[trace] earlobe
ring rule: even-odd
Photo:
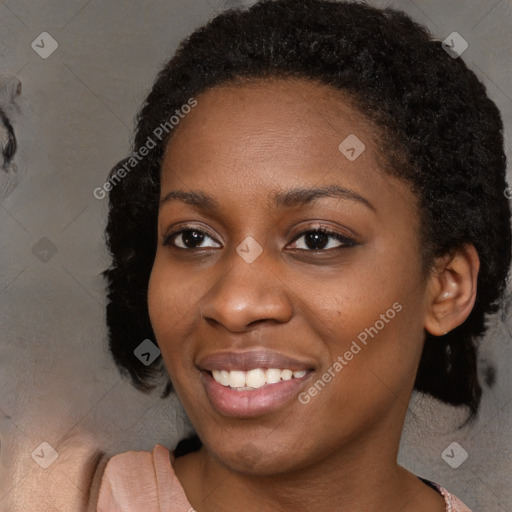
[[[476,297],[478,273],[480,264],[477,252],[473,245],[468,244],[456,251],[438,259],[429,279],[427,290],[427,312],[425,320],[425,330],[436,336],[442,336],[463,323],[470,314],[475,302]]]

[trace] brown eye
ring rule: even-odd
[[[320,250],[338,249],[352,247],[358,244],[355,241],[337,232],[322,228],[319,229],[310,230],[302,232],[299,236],[295,238],[294,242],[303,238],[304,242],[300,246],[291,248],[311,251]]]
[[[164,238],[163,245],[167,246],[171,245],[177,248],[184,249],[191,249],[209,247],[220,247],[220,245],[211,237],[205,232],[201,230],[193,228],[185,228],[177,232],[171,233]],[[213,241],[215,245],[202,245],[209,239]]]

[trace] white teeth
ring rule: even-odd
[[[243,387],[246,385],[245,378],[246,372],[242,371],[233,371],[229,372],[229,386],[234,388],[237,387]]]
[[[246,374],[245,380],[246,386],[254,388],[259,388],[266,384],[266,378],[264,370],[259,368],[248,371]]]
[[[266,375],[266,381],[268,384],[275,383],[279,382],[281,379],[281,370],[277,369],[267,369],[265,373]]]
[[[228,371],[223,370],[221,371],[220,372],[220,383],[224,385],[224,386],[228,386],[229,384],[230,379]]]
[[[228,372],[224,370],[221,371],[217,370],[213,370],[212,373],[214,377],[215,380],[225,386],[229,386],[229,382],[230,380],[229,376],[229,372]]]
[[[292,371],[288,369],[284,369],[281,373],[281,378],[284,380],[290,380],[292,377],[293,376],[293,372]]]
[[[295,378],[301,378],[305,376],[307,372],[306,370],[294,371],[287,369],[279,369],[273,368],[267,369],[258,368],[247,371],[243,371],[235,370],[231,371],[221,370],[213,370],[212,373],[214,380],[224,386],[233,388],[239,391],[259,389],[265,385],[277,383],[282,380],[286,381]]]

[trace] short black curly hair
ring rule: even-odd
[[[467,244],[474,244],[480,259],[477,296],[472,312],[463,324],[436,340],[428,331],[414,387],[449,404],[468,406],[470,421],[476,417],[482,392],[477,373],[477,342],[486,330],[487,315],[496,312],[503,297],[511,256],[510,204],[506,196],[506,161],[503,145],[503,125],[497,106],[489,99],[484,86],[460,58],[453,58],[429,32],[402,12],[388,8],[380,9],[356,2],[323,0],[262,0],[247,9],[232,9],[219,14],[182,41],[176,52],[159,73],[138,115],[133,151],[138,152],[154,134],[154,130],[190,100],[211,87],[241,80],[293,77],[322,83],[344,91],[380,134],[382,155],[386,155],[385,171],[404,180],[419,198],[425,269],[431,266],[436,256],[447,254]],[[111,266],[103,272],[108,282],[107,320],[111,352],[118,367],[140,389],[147,392],[155,387],[155,378],[164,372],[162,362],[147,367],[134,356],[134,350],[145,338],[156,341],[148,315],[147,288],[156,250],[161,161],[167,141],[172,134],[172,129],[127,173],[117,174],[128,159],[119,162],[110,172],[110,207],[106,232],[108,246],[113,258]],[[162,398],[173,389],[168,379]]]

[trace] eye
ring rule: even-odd
[[[349,248],[358,245],[356,241],[342,234],[324,227],[313,229],[301,232],[294,240],[295,244],[299,240],[304,239],[304,242],[298,246],[292,248],[296,249],[313,251],[331,249],[338,249]]]
[[[296,245],[293,249],[297,249],[309,251],[320,251],[334,249],[340,249],[352,247],[358,245],[356,241],[342,234],[324,227],[321,227],[301,232],[293,241]],[[177,231],[171,232],[164,238],[163,245],[183,249],[217,248],[222,246],[218,242],[204,230],[194,227],[186,227]],[[296,243],[302,239],[305,240],[300,244]],[[214,243],[208,243],[208,239]]]
[[[210,236],[204,231],[197,228],[190,227],[168,234],[163,241],[163,245],[167,246],[171,245],[177,248],[184,249],[189,249],[211,247],[220,247],[220,245]],[[208,239],[213,240],[214,245],[204,245]]]

